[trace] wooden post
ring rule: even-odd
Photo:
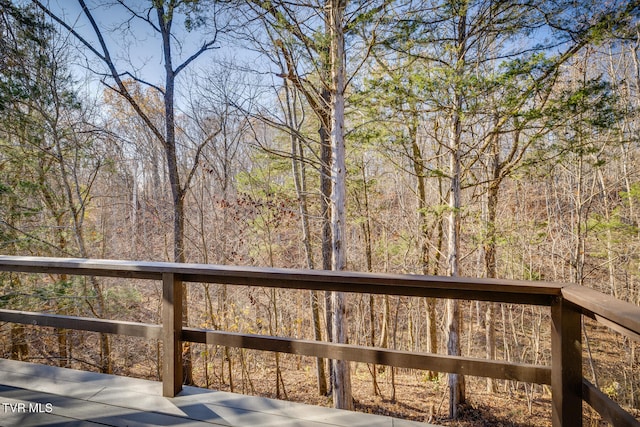
[[[172,273],[163,273],[163,307],[162,311],[163,327],[163,396],[168,397],[173,397],[179,393],[182,389],[182,382],[183,378],[182,367],[182,345],[181,341],[182,327],[182,282]]]
[[[581,314],[569,303],[561,297],[556,297],[551,306],[552,330],[551,334],[552,356],[552,372],[551,376],[552,396],[552,427],[582,426],[582,355],[581,332]]]

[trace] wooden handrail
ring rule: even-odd
[[[108,260],[0,256],[0,271],[34,273],[42,273],[161,280],[163,284],[163,304],[162,325],[157,325],[0,309],[0,321],[127,335],[164,340],[163,395],[175,396],[182,388],[181,343],[185,341],[381,364],[531,382],[552,385],[552,419],[554,427],[581,425],[583,398],[608,420],[624,420],[625,425],[640,426],[639,422],[582,378],[581,331],[581,316],[586,315],[634,339],[640,340],[640,308],[588,288],[554,283],[472,278],[280,269],[268,268]],[[463,357],[411,352],[287,338],[225,332],[183,327],[182,322],[181,292],[183,282],[215,283],[279,288],[477,300],[549,306],[551,310],[552,342],[552,367]]]
[[[603,393],[587,380],[583,378],[583,396],[585,401],[600,414],[603,419],[616,427],[637,427],[640,423],[632,415],[625,411],[616,403]]]
[[[376,294],[477,300],[538,305],[549,305],[553,297],[561,295],[562,285],[554,283],[495,279],[482,279],[455,277],[367,273],[343,271],[305,270],[175,263],[61,258],[0,256],[0,270],[20,272],[48,273],[162,280],[162,273],[172,273],[183,282],[212,283],[295,289],[337,291]]]
[[[570,285],[563,288],[561,292],[564,299],[576,305],[583,314],[596,320],[621,333],[626,335],[635,340],[640,341],[640,307],[627,302],[621,301],[609,295],[604,294],[593,289],[575,285]]]

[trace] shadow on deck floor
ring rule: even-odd
[[[225,426],[238,426],[327,427],[331,426],[358,427],[427,427],[427,424],[374,415],[339,410],[271,399],[191,387],[187,387],[175,398],[162,398],[162,385],[158,382],[0,359],[0,426],[204,426],[208,425]]]

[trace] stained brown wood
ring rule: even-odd
[[[588,403],[592,408],[596,410],[603,419],[608,422],[617,427],[640,427],[640,422],[630,414],[625,411],[615,402],[603,393],[587,380],[583,379],[583,395],[584,401]]]
[[[0,270],[22,272],[57,273],[161,280],[163,272],[180,275],[182,282],[218,283],[281,288],[315,290],[457,299],[465,299],[539,305],[550,305],[552,297],[560,295],[562,285],[554,283],[493,279],[482,279],[455,277],[362,273],[358,272],[284,269],[156,262],[30,257],[0,256]]]
[[[160,339],[162,336],[162,327],[159,325],[122,321],[70,316],[52,314],[0,309],[0,321],[39,326],[49,327],[105,333],[130,336],[153,339]]]
[[[179,393],[182,389],[183,372],[182,371],[182,344],[181,340],[182,322],[182,284],[174,274],[170,273],[163,273],[163,303],[162,307],[163,331],[163,396],[168,397],[173,397]]]
[[[61,274],[127,278],[151,279],[162,280],[162,271],[152,269],[152,265],[157,263],[111,260],[101,260],[77,258],[58,258],[36,257],[10,256],[0,256],[0,270],[4,271]]]
[[[640,334],[623,327],[618,324],[603,317],[592,313],[584,311],[583,315],[605,326],[606,326],[612,330],[633,340],[640,342]]]
[[[483,359],[391,350],[380,348],[369,348],[346,344],[341,344],[277,337],[245,334],[189,328],[183,328],[183,340],[214,345],[278,352],[375,364],[389,365],[397,367],[428,370],[439,372],[456,372],[467,375],[506,379],[542,384],[551,384],[551,368],[543,366],[513,363],[502,361],[492,361]]]
[[[582,286],[570,285],[561,290],[563,298],[580,307],[581,312],[592,317],[598,316],[616,324],[623,328],[620,332],[628,331],[632,337],[636,337],[640,336],[640,307],[617,299],[611,296],[604,294],[593,289]]]
[[[553,427],[569,426],[582,427],[582,355],[581,332],[581,315],[576,307],[561,298],[556,298],[551,306],[552,329],[551,333],[552,365],[551,383],[552,389],[552,423]]]
[[[182,389],[182,341],[191,341],[217,345],[296,354],[443,372],[447,372],[552,385],[553,426],[581,426],[582,396],[601,414],[622,425],[639,425],[632,418],[589,383],[582,383],[581,334],[581,315],[586,315],[634,339],[640,338],[640,308],[587,288],[553,283],[447,277],[378,274],[337,271],[299,270],[150,262],[0,256],[0,271],[35,273],[60,273],[78,275],[163,280],[163,326],[128,322],[6,310],[0,310],[0,321],[136,336],[164,340],[163,395],[175,396]],[[182,281],[329,291],[492,301],[551,306],[552,330],[552,367],[510,363],[499,361],[361,347],[350,345],[184,328],[182,324]]]

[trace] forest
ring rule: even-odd
[[[37,0],[0,0],[0,254],[155,261],[511,279],[580,284],[640,306],[640,1],[496,0],[134,0],[49,2]],[[550,363],[548,309],[526,305],[200,284],[185,291],[186,324],[197,327],[539,364]],[[502,425],[548,425],[549,390],[546,386],[369,365],[195,344],[184,346],[186,384],[455,425]],[[159,323],[161,284],[134,280],[0,273],[0,308],[155,323]],[[0,357],[159,380],[161,345],[154,341],[58,329],[54,331],[0,323]],[[640,414],[640,344],[584,322],[585,375],[627,410]],[[480,413],[488,424],[473,424]]]

